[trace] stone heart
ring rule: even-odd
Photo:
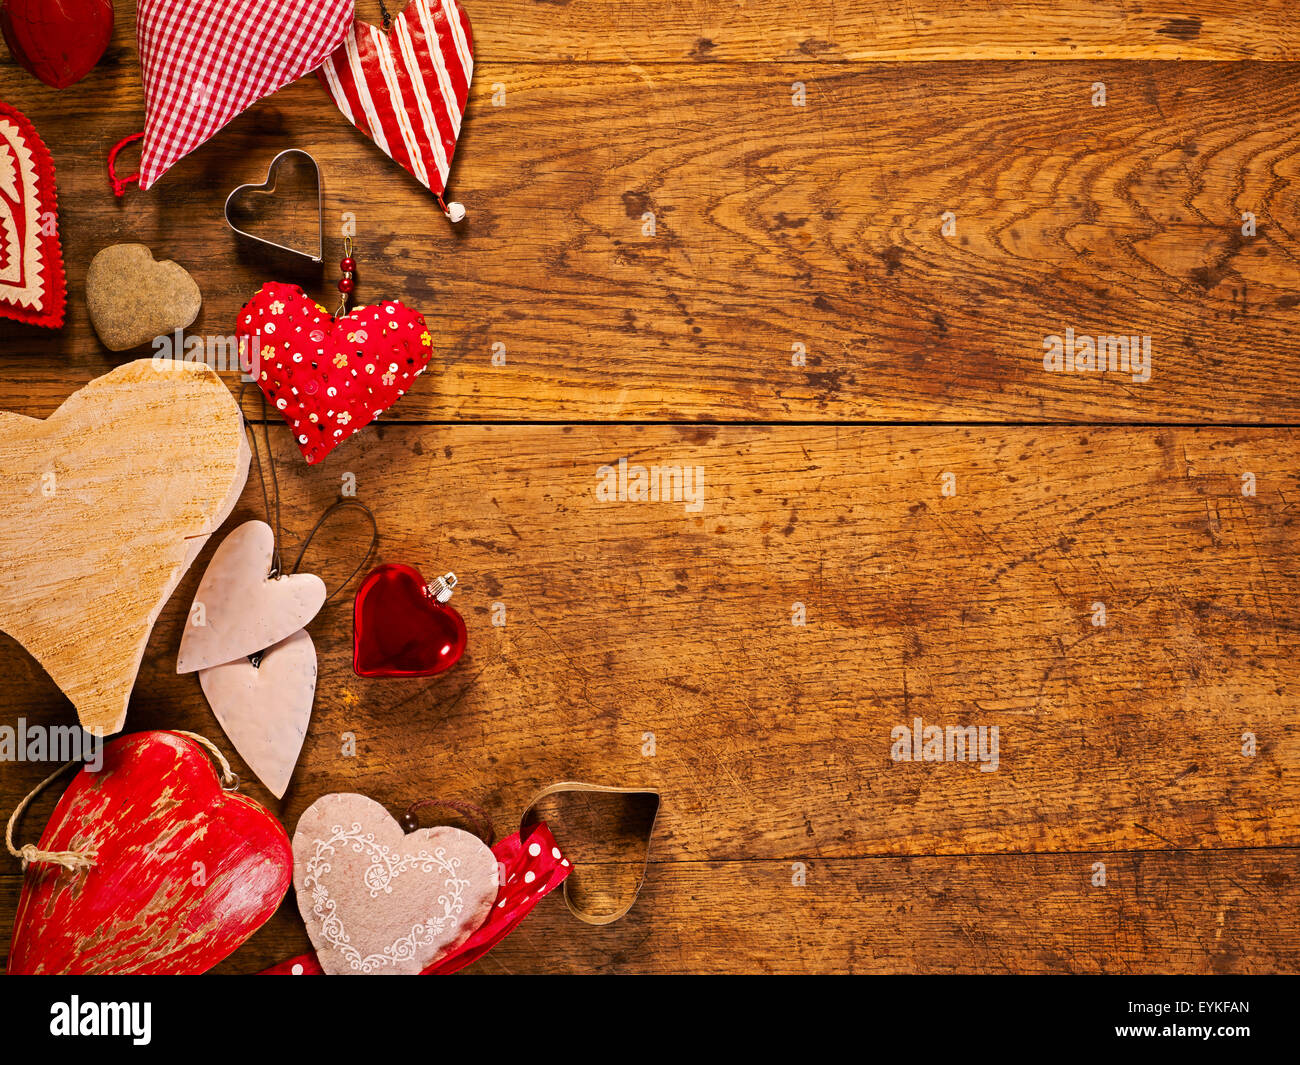
[[[266,649],[306,626],[317,615],[326,597],[324,581],[312,574],[292,574],[269,578],[274,546],[273,530],[263,521],[249,521],[234,529],[218,547],[200,583],[183,631],[177,662],[177,673],[182,674],[236,661]]]
[[[66,287],[57,220],[57,194],[53,161],[35,129],[22,113],[0,100],[0,316],[52,329],[63,327],[66,302]]]
[[[75,706],[83,727],[104,735],[121,729],[138,668],[156,617],[189,565],[233,508],[248,475],[249,451],[239,409],[217,374],[203,365],[167,362],[163,370],[147,359],[125,364],[84,386],[44,421],[0,411],[0,479],[9,489],[0,514],[0,551],[4,578],[0,583],[0,625],[36,658]]]
[[[247,657],[198,671],[200,684],[216,718],[246,764],[277,798],[283,798],[304,742],[311,715],[317,676],[317,661],[313,643],[306,631],[301,629],[263,652],[256,667]]]
[[[10,974],[201,974],[234,951],[275,912],[290,883],[292,855],[284,829],[264,808],[247,798],[223,790],[205,751],[194,741],[175,733],[154,731],[125,736],[106,745],[101,771],[80,770],[63,793],[38,844],[42,850],[94,852],[94,864],[87,872],[71,873],[56,865],[33,863],[26,867],[7,967]]]
[[[259,364],[258,383],[266,397],[286,419],[308,464],[317,462],[333,448],[374,419],[405,393],[430,360],[432,339],[421,315],[395,301],[359,308],[335,320],[297,286],[268,282],[240,311],[236,330],[242,345],[256,343]]]
[[[323,970],[328,974],[415,974],[455,950],[485,921],[497,895],[498,867],[494,853],[472,834],[443,826],[407,834],[379,803],[359,794],[337,793],[324,796],[305,811],[293,837],[294,881],[299,907]]]
[[[102,249],[92,260],[86,276],[85,297],[93,327],[105,346],[113,351],[127,350],[187,328],[197,317],[202,302],[200,290],[191,275],[181,265],[169,260],[155,261],[149,248],[141,244],[118,244]]]

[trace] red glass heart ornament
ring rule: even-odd
[[[14,59],[25,69],[47,85],[60,89],[79,81],[97,64],[110,42],[113,26],[113,0],[6,0],[0,11],[0,29]]]
[[[255,347],[258,384],[266,397],[287,421],[308,464],[314,464],[402,397],[427,364],[432,352],[432,339],[422,315],[394,300],[359,308],[334,320],[326,309],[307,296],[299,286],[269,282],[240,310],[237,325],[242,360],[248,348]]]
[[[61,329],[65,319],[66,287],[61,244],[58,231],[55,171],[49,152],[29,120],[23,114],[0,99],[0,316],[39,326]]]
[[[446,603],[456,582],[453,573],[428,584],[416,569],[402,564],[382,564],[367,574],[356,595],[354,611],[354,672],[361,677],[417,677],[437,675],[453,666],[464,653],[468,635],[461,615]]]
[[[207,755],[197,743],[176,733],[155,731],[122,736],[105,747],[100,771],[79,770],[61,797],[39,842],[40,850],[94,852],[94,865],[85,872],[70,872],[57,865],[34,862],[27,866],[17,910],[8,964],[9,974],[198,974],[206,971],[234,951],[271,917],[292,881],[292,854],[288,837],[279,822],[253,800],[224,791]]]

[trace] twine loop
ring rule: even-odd
[[[8,821],[5,838],[6,847],[10,854],[20,859],[24,872],[31,863],[55,864],[73,873],[87,870],[94,865],[96,853],[92,850],[44,851],[31,843],[16,848],[14,841],[14,833],[17,822],[31,801],[52,782],[69,768],[80,763],[70,760],[50,774],[18,804]]]
[[[86,872],[94,866],[97,852],[92,849],[57,851],[46,851],[33,844],[17,846],[14,841],[15,828],[29,805],[44,789],[67,770],[82,763],[74,760],[65,763],[45,778],[19,803],[8,820],[5,836],[6,848],[11,855],[20,860],[24,873],[30,864],[44,864],[57,865],[72,873]],[[216,745],[201,734],[174,729],[174,734],[193,740],[202,746],[218,764],[221,770],[221,785],[225,791],[238,791],[239,778],[232,770],[228,761]]]

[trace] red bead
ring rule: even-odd
[[[338,288],[341,293],[347,294],[352,292],[354,288],[354,281],[349,277],[343,277],[338,283]]]
[[[355,262],[353,258],[349,257],[346,257],[341,260],[340,265],[343,272],[347,273],[351,273],[355,271]]]

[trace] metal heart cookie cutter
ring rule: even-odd
[[[265,181],[259,185],[246,184],[236,187],[227,197],[223,210],[225,222],[236,234],[261,244],[307,258],[318,264],[323,261],[323,206],[320,169],[314,157],[305,150],[290,148],[278,153],[269,165]],[[275,242],[242,229],[232,221],[230,211],[232,202],[242,193],[252,196],[257,195],[268,197],[273,196],[276,190],[276,173],[282,161],[289,156],[300,156],[309,161],[315,175],[318,219],[317,248],[314,253]]]

